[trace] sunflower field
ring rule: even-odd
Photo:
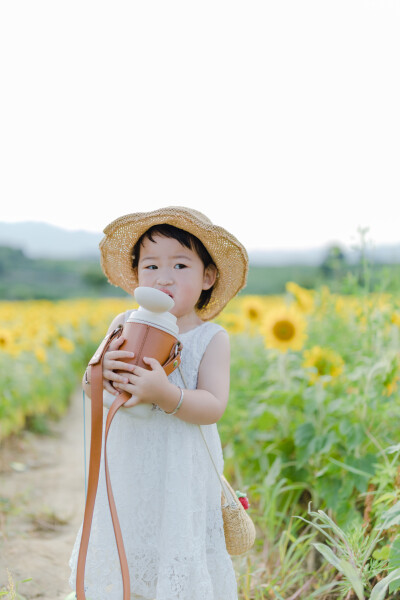
[[[249,513],[257,527],[257,540],[251,552],[233,559],[239,575],[240,599],[332,600],[400,598],[400,451],[399,428],[400,388],[400,297],[387,294],[360,293],[339,296],[324,286],[317,290],[307,290],[290,281],[285,296],[240,296],[232,300],[216,320],[230,332],[232,358],[230,402],[218,426],[224,450],[226,476],[236,488],[246,492],[250,503]],[[92,300],[5,302],[0,304],[0,366],[2,385],[0,401],[0,441],[26,427],[39,431],[49,418],[62,416],[89,360],[115,315],[134,306],[130,300]]]

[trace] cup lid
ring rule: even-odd
[[[175,304],[173,299],[164,292],[157,289],[145,286],[140,286],[135,289],[134,296],[140,306],[152,312],[161,313],[171,310]]]
[[[179,330],[175,316],[168,312],[159,313],[155,313],[141,307],[139,309],[132,311],[128,317],[127,322],[138,322],[159,328],[176,337],[179,335]]]

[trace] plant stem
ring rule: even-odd
[[[287,363],[287,352],[280,352],[278,356],[278,368],[279,378],[283,389],[286,390],[288,389]]]

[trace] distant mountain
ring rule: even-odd
[[[317,248],[284,250],[255,250],[249,253],[249,259],[251,264],[256,265],[280,266],[289,265],[304,265],[317,266],[321,264],[327,256],[330,245],[329,244]],[[400,244],[397,245],[380,245],[366,251],[366,257],[374,263],[389,264],[400,264]],[[360,251],[347,248],[339,243],[333,244],[341,247],[344,255],[348,264],[354,264],[358,262],[360,258]]]
[[[14,223],[0,222],[0,245],[22,249],[26,256],[33,258],[70,258],[74,259],[81,258],[89,258],[98,259],[99,255],[98,245],[103,236],[103,233],[94,233],[82,230],[71,231],[41,222],[31,222],[27,221]]]
[[[29,258],[39,258],[76,259],[81,258],[99,260],[99,254],[98,245],[103,236],[102,232],[95,233],[82,230],[71,231],[45,223],[44,222],[0,222],[0,245],[22,249]],[[249,252],[250,263],[254,265],[281,266],[286,265],[320,265],[326,256],[330,244],[318,248],[283,250],[255,250]],[[368,258],[377,263],[400,263],[400,243],[396,245],[383,245],[374,247],[366,252]],[[359,258],[359,252],[338,244],[341,248],[349,264],[357,262]]]

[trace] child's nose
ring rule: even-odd
[[[161,286],[164,285],[168,285],[173,283],[172,278],[172,276],[168,273],[159,271],[158,273],[157,280],[157,284]]]

